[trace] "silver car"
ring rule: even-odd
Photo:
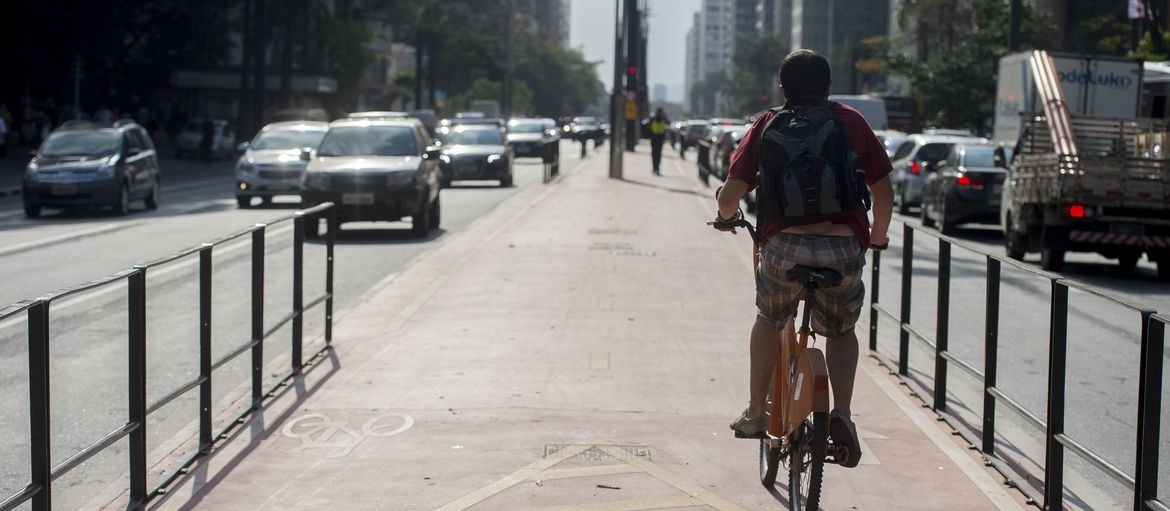
[[[301,178],[307,164],[301,157],[302,149],[317,149],[329,126],[324,122],[295,121],[269,124],[260,131],[251,142],[244,142],[239,147],[243,152],[236,164],[237,200],[240,208],[251,207],[254,198],[259,198],[267,205],[275,195],[299,195]]]
[[[897,211],[902,214],[908,214],[911,206],[918,206],[922,204],[924,175],[938,166],[939,162],[945,161],[954,145],[962,143],[979,143],[987,140],[973,137],[942,135],[927,135],[917,134],[910,136],[898,146],[891,159],[893,170],[890,175],[895,193],[894,201]]]

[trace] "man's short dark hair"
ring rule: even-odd
[[[779,71],[779,78],[785,97],[792,98],[810,94],[820,96],[825,94],[831,79],[831,73],[829,64],[824,56],[813,50],[807,49],[801,49],[789,53],[782,62]]]

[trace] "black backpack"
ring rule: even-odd
[[[761,132],[759,162],[758,205],[761,216],[774,222],[786,225],[800,225],[816,223],[841,217],[859,208],[870,209],[870,198],[859,156],[853,151],[846,128],[831,110],[834,103],[821,100],[806,100],[794,104],[808,105],[803,108],[794,108],[793,100],[778,109]]]

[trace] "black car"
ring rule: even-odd
[[[681,157],[685,157],[686,150],[691,147],[697,147],[700,139],[709,124],[708,120],[689,120],[684,122],[680,128],[679,139],[679,149]]]
[[[147,209],[157,209],[159,202],[160,172],[156,151],[150,136],[143,127],[132,122],[121,121],[113,127],[104,127],[96,124],[71,122],[58,129],[47,137],[27,167],[22,186],[24,210],[27,218],[39,217],[43,207],[69,208],[110,206],[118,214],[128,214],[131,201],[142,199]]]
[[[605,130],[596,118],[592,117],[575,117],[569,126],[570,137],[577,142],[591,140],[597,143],[604,140],[606,136]]]
[[[1006,173],[994,156],[995,146],[983,144],[956,144],[951,150],[946,160],[940,163],[937,168],[927,167],[923,187],[923,201],[921,211],[923,224],[929,226],[936,225],[943,234],[953,234],[957,225],[964,223],[999,223],[1000,205],[1004,180]]]
[[[507,141],[512,147],[516,157],[536,157],[545,158],[560,140],[560,132],[552,119],[543,119],[539,118],[523,119],[518,118],[509,120],[507,128]]]
[[[440,130],[442,182],[444,186],[450,186],[451,182],[457,180],[499,180],[500,187],[510,187],[513,182],[513,172],[512,163],[514,159],[513,149],[507,142],[503,131],[493,125],[461,125]]]
[[[425,237],[431,229],[438,228],[440,220],[439,181],[439,151],[421,123],[416,119],[347,120],[333,121],[316,151],[302,153],[302,158],[308,160],[301,186],[302,207],[307,208],[326,202],[335,203],[336,223],[329,228],[336,229],[341,223],[355,221],[397,221],[408,216],[412,219],[412,232],[419,237]],[[305,236],[317,237],[320,221],[314,218],[306,222]]]

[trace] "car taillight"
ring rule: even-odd
[[[956,179],[956,185],[966,188],[982,188],[983,184],[981,180],[977,177],[964,174],[960,174]]]
[[[914,175],[921,175],[921,164],[917,161],[912,161],[908,166],[909,172]]]

